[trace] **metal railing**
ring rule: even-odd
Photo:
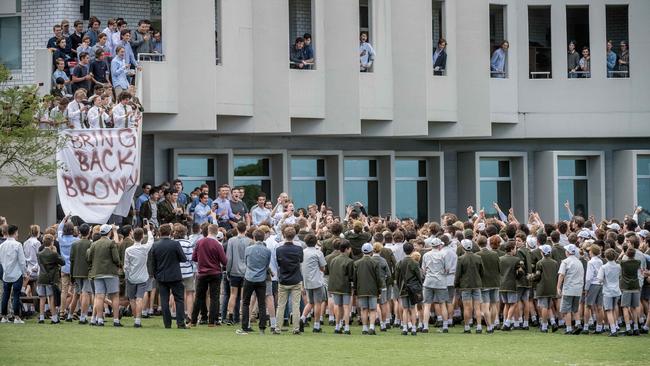
[[[629,78],[629,71],[625,70],[621,71],[608,71],[607,73],[607,77],[610,78]]]
[[[294,65],[298,65],[301,63],[297,62],[289,61],[289,65],[291,69],[306,70],[314,70],[315,68],[315,63],[313,62],[303,62],[305,65],[306,66],[302,68],[296,67],[291,67]]]
[[[143,62],[141,61],[150,62],[164,62],[165,60],[165,54],[155,53],[139,53],[138,56],[138,62]]]
[[[590,78],[591,76],[591,72],[589,71],[574,71],[568,73],[568,78],[572,79],[573,78]]]
[[[491,78],[507,78],[507,72],[505,71],[492,71],[491,69],[490,74]]]
[[[551,77],[551,72],[549,71],[533,71],[535,72],[530,72],[530,79],[550,79]]]

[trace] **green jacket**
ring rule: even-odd
[[[124,264],[125,253],[126,249],[134,244],[134,240],[126,236],[118,246],[118,250],[120,259],[120,263]],[[120,267],[119,272],[119,276],[124,279],[124,274],[123,269],[124,268]]]
[[[119,270],[122,265],[120,261],[118,248],[115,242],[106,237],[103,237],[92,243],[88,251],[87,259],[90,265],[89,278],[93,279],[97,276],[118,276]]]
[[[498,253],[494,251],[485,249],[487,250],[481,250],[476,254],[482,259],[483,269],[483,273],[481,277],[482,285],[484,289],[496,289],[500,287],[500,259]]]
[[[562,263],[562,260],[566,259],[566,252],[563,246],[559,244],[554,244],[552,248],[551,257],[554,260],[558,263]]]
[[[532,279],[535,284],[536,282],[536,297],[557,297],[557,288],[559,264],[550,257],[546,258],[543,258],[536,263],[535,272]]]
[[[620,290],[624,292],[627,291],[638,291],[640,288],[639,282],[638,273],[640,266],[640,261],[635,259],[628,259],[620,262],[621,269]]]
[[[397,285],[400,289],[400,297],[404,297],[408,296],[408,293],[406,285],[408,283],[415,280],[422,282],[421,276],[420,265],[409,256],[407,256],[397,264],[396,273],[396,279]]]
[[[325,275],[329,275],[329,268],[331,260],[337,256],[341,254],[339,250],[336,250],[334,251],[325,257],[326,263],[326,265],[324,273]]]
[[[458,258],[455,276],[454,285],[457,288],[462,290],[467,289],[478,289],[482,288],[482,281],[481,281],[484,271],[481,257],[476,254],[469,252],[467,252]]]
[[[172,204],[166,199],[158,203],[157,219],[160,225],[168,223],[179,223],[180,221],[178,216],[174,213]]]
[[[87,279],[89,271],[89,264],[87,258],[87,253],[92,243],[89,239],[80,239],[72,244],[71,248],[70,261],[70,272],[71,278],[78,278]]]
[[[349,232],[344,236],[350,243],[352,250],[352,260],[356,260],[360,259],[363,255],[361,249],[362,245],[371,241],[371,237],[369,233],[365,232],[357,233],[353,232]]]
[[[57,284],[60,280],[60,270],[61,266],[65,265],[65,260],[62,256],[48,248],[45,248],[37,255],[39,266],[38,284],[49,285]]]
[[[456,253],[458,257],[462,256],[463,255],[465,251],[461,245],[458,245],[457,248]],[[480,248],[474,241],[473,244],[471,252],[474,253],[478,253],[480,250]]]
[[[508,292],[512,292],[516,291],[516,282],[517,276],[516,272],[520,262],[520,258],[517,256],[512,256],[506,254],[500,258],[500,272],[501,276],[500,287],[500,291]]]
[[[363,257],[354,263],[354,275],[353,280],[355,287],[355,292],[357,296],[377,296],[380,294],[382,286],[382,277],[378,263],[369,256],[365,254]]]
[[[392,250],[384,247],[380,252],[380,256],[385,259],[388,265],[389,270],[389,274],[386,280],[386,286],[392,286],[395,281],[395,271],[397,263],[396,259]]]
[[[517,250],[517,255],[523,263],[523,268],[526,274],[531,273],[533,268],[532,265],[531,252],[525,245]],[[522,276],[517,278],[516,285],[518,287],[530,288],[532,283],[528,280],[526,276]]]
[[[328,266],[329,270],[329,275],[328,290],[330,293],[341,294],[351,294],[351,283],[354,277],[354,261],[347,255],[340,254],[332,258]]]
[[[335,235],[321,242],[321,249],[325,257],[329,256],[331,253],[335,251],[333,244],[334,239],[336,239]]]
[[[531,251],[531,270],[534,270],[536,267],[537,262],[543,259],[543,254],[539,248],[539,247]]]

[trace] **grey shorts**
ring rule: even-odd
[[[380,295],[377,300],[380,305],[386,304],[388,300],[387,291],[387,290],[388,289],[385,288],[381,289]]]
[[[47,285],[37,284],[36,291],[39,297],[53,296],[54,293],[52,285]]]
[[[375,296],[359,296],[357,299],[357,306],[361,308],[362,309],[366,309],[375,310],[377,306],[377,297]]]
[[[395,285],[390,285],[392,286],[388,286],[388,298],[391,300],[398,300],[399,298],[399,292],[400,292],[397,286]]]
[[[517,287],[517,301],[520,301],[525,302],[529,301],[530,295],[530,288],[522,287]]]
[[[448,302],[453,302],[454,300],[455,295],[456,291],[454,286],[449,286],[447,287],[449,299]]]
[[[423,287],[423,299],[424,303],[445,303],[450,301],[449,297],[449,293],[447,289],[437,289],[433,288]]]
[[[417,304],[411,302],[409,297],[407,296],[403,296],[405,297],[400,297],[400,300],[403,308],[407,309],[412,308],[414,308]]]
[[[348,305],[350,304],[351,296],[350,294],[332,294],[332,299],[335,305],[339,306],[342,305]]]
[[[309,304],[317,304],[322,302],[326,299],[325,292],[322,286],[314,289],[308,289],[306,290]]]
[[[613,310],[616,306],[619,298],[619,296],[609,297],[604,295],[603,300],[603,307],[605,311]]]
[[[183,283],[185,291],[189,291],[191,292],[195,291],[195,277],[193,274],[193,276],[185,278],[183,278]]]
[[[133,300],[139,298],[143,298],[145,291],[146,293],[147,282],[145,282],[138,284],[134,284],[130,283],[127,279],[126,284],[126,293],[127,297],[129,300]]]
[[[488,303],[492,304],[500,302],[499,301],[499,294],[498,289],[482,289],[481,292],[482,299],[482,303]]]
[[[76,294],[87,293],[93,293],[91,281],[88,279],[77,278],[79,279],[75,279],[75,292]]]
[[[542,308],[549,309],[552,303],[553,298],[551,297],[539,297],[535,300],[537,300],[537,304],[538,308]]]
[[[580,302],[581,296],[575,296],[563,295],[561,301],[560,310],[558,310],[562,313],[574,313],[578,311]]]
[[[464,301],[477,301],[481,302],[481,290],[479,289],[464,289],[466,290],[461,290],[461,300]]]
[[[585,301],[586,305],[591,306],[602,306],[603,304],[602,285],[591,284],[587,293]]]
[[[517,302],[518,300],[518,293],[516,292],[510,291],[506,292],[502,291],[500,293],[500,299],[501,303],[506,304],[513,304]]]
[[[155,287],[155,279],[152,277],[151,277],[147,280],[146,284],[145,291],[148,292],[152,291]]]
[[[265,297],[266,296],[272,296],[273,294],[273,285],[272,281],[266,281]]]
[[[635,308],[639,306],[640,304],[640,293],[641,292],[638,291],[634,292],[623,292],[621,298],[621,307],[628,307]]]
[[[116,277],[96,278],[94,280],[95,294],[112,294],[119,293],[119,279],[116,275]]]

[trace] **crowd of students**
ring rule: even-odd
[[[254,322],[263,334],[268,325],[273,334],[281,334],[284,326],[298,335],[311,323],[313,333],[321,333],[327,323],[333,333],[350,334],[355,317],[361,326],[361,334],[373,335],[396,327],[404,336],[428,333],[431,325],[446,334],[455,324],[462,324],[464,334],[537,328],[544,333],[562,328],[564,334],[600,334],[633,336],[647,333],[650,322],[649,222],[638,224],[640,208],[626,218],[598,221],[593,217],[572,216],[572,220],[545,224],[534,211],[521,223],[512,210],[505,214],[495,202],[496,218],[468,207],[466,218],[446,212],[439,221],[418,225],[412,220],[368,217],[361,202],[348,206],[342,218],[324,203],[297,210],[285,192],[272,202],[261,192],[250,210],[242,200],[246,189],[222,184],[213,200],[206,184],[189,195],[184,193],[180,179],[157,188],[145,183],[137,200],[134,225],[90,225],[68,215],[58,224],[43,230],[33,224],[29,238],[21,245],[17,226],[1,221],[0,264],[3,270],[2,322],[22,323],[23,314],[38,313],[38,323],[44,323],[48,311],[53,325],[64,321],[103,326],[105,317],[113,317],[113,326],[122,326],[121,317],[133,315],[135,327],[142,327],[141,319],[162,313],[164,326],[170,328],[174,317],[179,328],[238,324],[237,334],[251,333]],[[39,297],[38,309],[19,300],[31,296]],[[9,294],[13,294],[13,316],[8,311]]]

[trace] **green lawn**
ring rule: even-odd
[[[541,364],[547,365],[640,364],[648,365],[650,358],[650,336],[612,338],[594,335],[566,336],[560,333],[544,334],[534,331],[498,332],[492,335],[482,334],[462,335],[462,327],[456,326],[447,334],[432,333],[402,336],[396,328],[374,336],[361,336],[359,327],[353,327],[351,336],[333,334],[333,328],[326,326],[323,334],[305,333],[299,336],[286,333],[279,335],[236,335],[234,327],[223,326],[214,328],[203,326],[187,330],[163,329],[161,317],[144,320],[142,329],[132,329],[132,318],[125,318],[123,328],[82,326],[75,323],[49,324],[39,325],[32,319],[24,325],[0,324],[0,365],[23,365],[40,363],[50,365],[237,365],[315,365],[319,364],[336,365],[416,365],[449,362],[453,365],[468,364],[474,365],[495,364],[508,365],[518,363],[522,366]]]

